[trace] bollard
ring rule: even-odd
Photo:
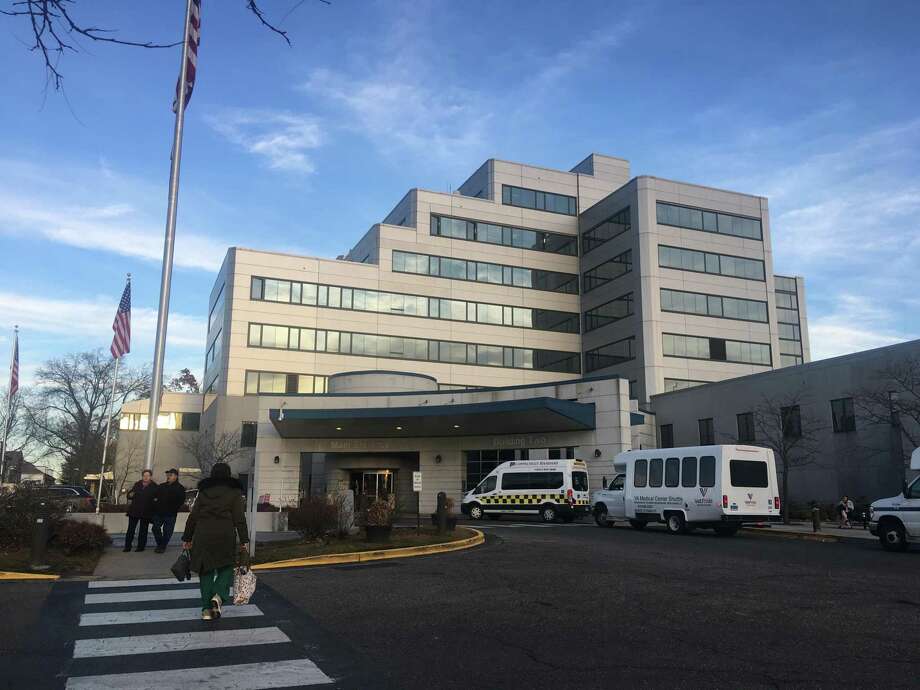
[[[49,536],[49,513],[46,501],[41,501],[36,512],[33,517],[32,532],[32,542],[30,560],[30,569],[36,571],[48,570],[51,566],[45,563],[47,547]]]
[[[443,534],[446,532],[447,524],[447,498],[445,492],[442,491],[437,493],[437,524],[438,534]]]
[[[820,508],[814,507],[812,510],[812,518],[813,532],[819,532],[821,529],[821,521]]]

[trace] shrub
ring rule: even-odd
[[[388,500],[374,500],[368,504],[364,512],[364,522],[365,526],[387,526],[392,525],[395,515],[395,510]]]
[[[41,501],[45,502],[45,515],[53,526],[60,518],[59,505],[54,502],[49,502],[46,495],[42,495],[29,486],[21,486],[13,489],[5,489],[0,492],[0,548],[13,549],[24,547],[31,543],[32,528],[33,522],[39,511]]]
[[[86,522],[71,520],[64,520],[59,522],[55,529],[54,539],[68,554],[88,550],[101,550],[111,541],[107,532],[102,526]]]
[[[288,511],[288,528],[298,531],[304,539],[315,540],[323,538],[329,533],[337,530],[339,519],[337,505],[324,496],[311,496],[303,499],[298,507]]]

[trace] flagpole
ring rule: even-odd
[[[2,431],[2,442],[0,442],[0,487],[4,481],[6,469],[6,449],[9,429],[11,425],[12,391],[12,381],[14,361],[18,342],[18,325],[14,325],[14,337],[12,341],[9,370],[7,405],[6,415],[4,419],[4,427]]]
[[[166,226],[154,357],[153,364],[151,393],[148,416],[148,432],[145,453],[145,469],[152,469],[156,445],[156,434],[162,385],[172,269],[173,262],[181,153],[185,106],[187,98],[186,84],[192,0],[187,0],[183,45],[175,122],[168,196],[168,206]]]
[[[107,454],[107,450],[109,445],[111,421],[114,409],[114,403],[118,374],[119,365],[121,357],[115,358],[115,366],[113,376],[112,389],[110,401],[106,408],[107,412],[107,418],[105,436],[97,494],[96,513],[100,512],[102,497],[102,492]]]

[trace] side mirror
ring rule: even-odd
[[[602,479],[602,488],[606,490],[608,486],[606,477],[604,476]]]
[[[908,498],[908,485],[906,479],[902,484],[902,492],[901,492],[904,498]]]

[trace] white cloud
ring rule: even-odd
[[[824,359],[905,341],[920,336],[918,332],[912,334],[899,328],[899,321],[896,315],[889,310],[880,307],[878,303],[864,296],[844,292],[836,298],[834,311],[811,320],[809,324],[809,334],[811,342],[811,355],[813,360]]]
[[[306,115],[282,111],[259,109],[227,109],[205,116],[205,120],[217,133],[249,153],[264,159],[269,169],[306,174],[314,172],[314,165],[306,153],[321,146],[323,139],[321,128],[315,118]]]

